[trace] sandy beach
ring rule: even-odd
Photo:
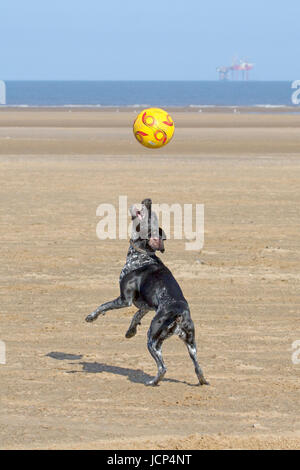
[[[0,226],[1,248],[0,281],[1,310],[0,339],[6,346],[6,364],[0,364],[0,449],[300,449],[300,365],[292,362],[292,343],[300,339],[299,209],[300,197],[300,115],[285,113],[251,113],[240,110],[171,110],[176,127],[173,141],[159,151],[144,148],[133,138],[132,125],[139,109],[59,109],[1,108],[0,113]],[[202,251],[185,251],[184,240],[166,240],[166,252],[160,256],[179,282],[188,301],[195,324],[199,360],[211,387],[197,387],[193,366],[183,343],[176,336],[165,342],[163,352],[168,371],[160,386],[153,388],[143,385],[156,371],[155,364],[147,349],[146,335],[153,313],[146,315],[134,339],[125,339],[125,333],[136,308],[111,311],[91,325],[84,321],[86,315],[103,302],[119,295],[118,279],[128,250],[128,240],[100,241],[96,235],[96,208],[102,203],[118,204],[119,195],[127,195],[129,205],[150,196],[155,203],[205,204],[205,241]]]

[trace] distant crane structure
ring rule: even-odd
[[[232,64],[229,66],[221,66],[216,69],[219,75],[219,79],[222,80],[229,80],[230,75],[232,80],[240,80],[240,76],[242,80],[248,80],[249,78],[249,71],[253,69],[254,65],[253,63],[250,63],[246,60],[239,60],[236,58],[234,58]],[[240,74],[241,71],[241,76]]]

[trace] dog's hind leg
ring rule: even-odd
[[[167,370],[163,360],[162,354],[161,350],[163,342],[167,337],[172,335],[175,327],[175,323],[173,319],[167,318],[161,312],[157,312],[150,325],[148,332],[148,341],[147,345],[150,353],[154,359],[156,363],[158,370],[156,377],[150,381],[145,384],[153,386],[158,384],[159,382],[164,376]]]
[[[195,372],[197,376],[199,381],[199,385],[209,385],[209,382],[207,382],[204,376],[201,368],[199,365],[197,358],[197,351],[195,342],[191,344],[187,343],[186,343],[191,358],[194,364],[195,368]]]
[[[149,308],[145,307],[141,307],[134,315],[132,319],[131,323],[125,335],[126,338],[129,338],[134,337],[137,331],[137,326],[141,324],[141,320],[149,310]]]
[[[167,370],[164,363],[162,356],[161,350],[162,342],[164,341],[155,341],[148,337],[148,342],[147,346],[150,353],[154,359],[157,365],[158,369],[158,370],[157,374],[155,378],[147,382],[146,385],[150,386],[154,386],[158,384],[159,382],[164,376]]]
[[[198,362],[197,357],[197,349],[194,337],[194,328],[193,324],[187,329],[183,330],[184,334],[183,335],[179,335],[186,345],[190,356],[193,362],[195,368],[195,372],[199,381],[199,385],[209,385],[209,382],[207,382],[204,376],[201,368]]]

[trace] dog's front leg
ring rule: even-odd
[[[150,309],[145,307],[141,307],[134,315],[132,319],[131,323],[125,335],[126,338],[129,338],[134,337],[137,331],[137,326],[141,324],[141,320]]]
[[[106,311],[116,309],[127,307],[131,305],[131,301],[130,300],[120,296],[112,301],[107,302],[101,305],[84,319],[88,322],[91,322],[97,319],[100,314],[104,315]]]

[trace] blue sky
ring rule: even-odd
[[[249,78],[260,80],[291,80],[300,79],[300,0],[294,0],[217,0],[204,1],[198,0],[163,0],[159,1],[125,0],[0,0],[0,78],[8,80],[50,80],[54,79],[93,80],[217,80],[216,66],[230,63],[235,55],[255,63],[255,67]]]

